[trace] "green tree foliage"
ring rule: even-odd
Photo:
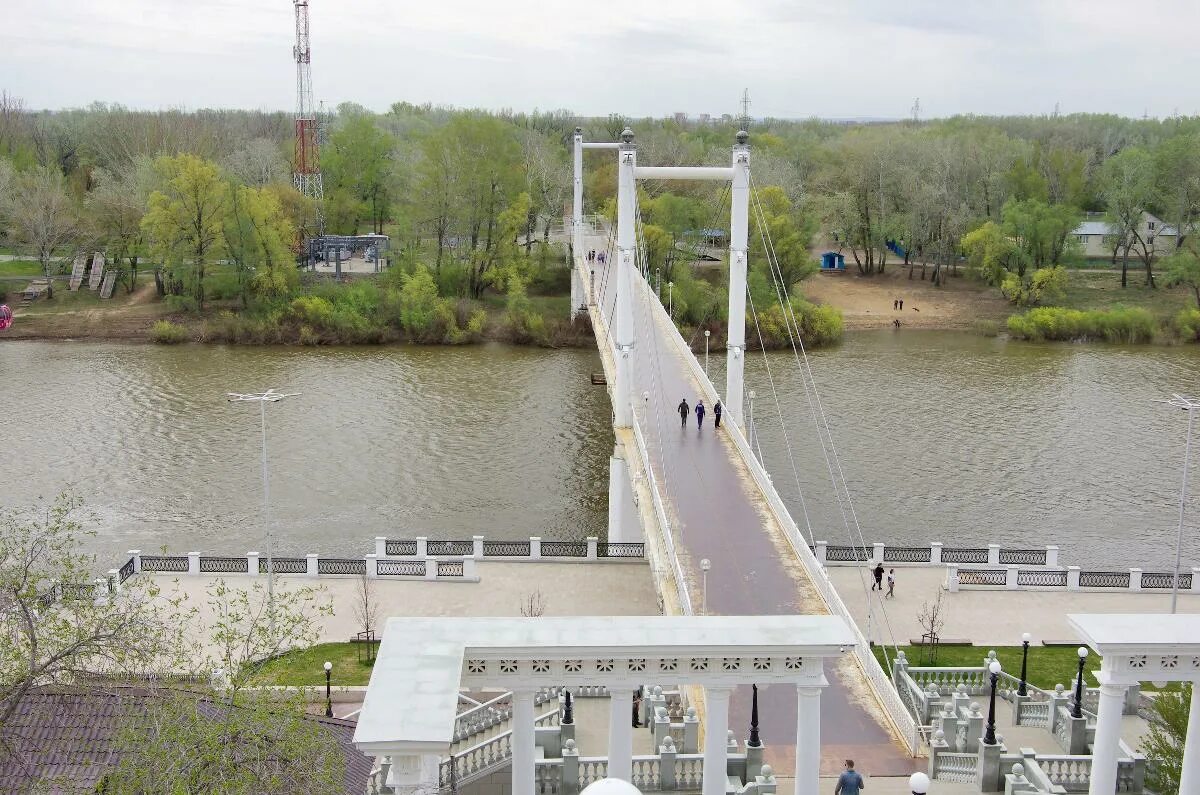
[[[1144,216],[1155,199],[1157,188],[1155,184],[1152,157],[1143,149],[1131,147],[1109,158],[1100,169],[1099,190],[1106,203],[1107,208],[1105,216],[1110,232],[1105,242],[1112,248],[1114,263],[1119,252],[1122,256],[1121,286],[1126,287],[1129,256],[1132,250],[1141,257],[1147,268],[1147,284],[1152,285],[1151,265],[1154,254],[1154,246],[1142,233]]]
[[[768,263],[768,258],[764,238],[770,243],[785,286],[785,292],[789,293],[794,285],[817,272],[819,268],[810,255],[809,248],[814,230],[808,220],[796,211],[782,188],[777,186],[768,186],[756,190],[751,202],[749,233],[749,252],[751,267],[757,268]]]
[[[1195,236],[1190,236],[1181,247],[1164,261],[1166,280],[1167,286],[1175,286],[1182,285],[1188,287],[1192,292],[1200,308],[1200,244]]]
[[[224,235],[229,258],[236,268],[239,290],[244,308],[249,305],[250,292],[266,297],[283,298],[299,284],[294,257],[289,247],[297,232],[284,214],[274,193],[265,189],[234,185],[228,187],[228,212],[224,221]]]
[[[214,164],[191,155],[160,158],[155,165],[162,185],[150,195],[148,208],[142,222],[150,254],[163,268],[163,289],[171,295],[186,296],[200,309],[204,309],[206,266],[225,254],[224,222],[228,211],[228,188]]]
[[[352,115],[331,137],[323,152],[323,167],[330,191],[327,217],[332,231],[339,234],[357,234],[361,220],[369,220],[373,233],[382,234],[384,221],[389,215],[392,177],[391,168],[395,141],[391,135],[377,125],[371,114]]]
[[[1183,753],[1188,727],[1193,685],[1184,683],[1176,688],[1161,691],[1153,701],[1152,716],[1149,721],[1149,731],[1141,745],[1149,763],[1146,781],[1147,788],[1161,795],[1179,795],[1179,785],[1182,769]]]
[[[1159,326],[1155,318],[1147,309],[1118,307],[1110,310],[1083,311],[1053,307],[1040,307],[1008,318],[1007,324],[1009,332],[1016,338],[1037,341],[1049,340],[1078,341],[1101,340],[1122,343],[1147,343],[1153,341]]]
[[[520,342],[542,342],[545,337],[545,326],[544,319],[532,310],[523,280],[519,276],[511,279],[508,286],[506,305],[506,318],[513,341]]]

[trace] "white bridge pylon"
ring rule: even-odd
[[[725,416],[744,430],[743,410],[746,290],[748,255],[749,148],[747,132],[738,131],[729,167],[669,167],[637,166],[633,132],[626,126],[619,143],[584,143],[581,128],[576,128],[574,139],[573,247],[576,253],[582,251],[583,149],[615,149],[618,153],[618,196],[616,269],[617,273],[613,335],[616,349],[616,381],[613,394],[615,427],[630,427],[633,393],[630,354],[636,344],[633,320],[632,281],[636,258],[636,181],[640,179],[730,181],[731,199],[726,388],[724,394]],[[580,305],[583,291],[578,268],[572,268],[572,317]]]

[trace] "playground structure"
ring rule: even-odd
[[[307,263],[310,270],[317,272],[330,272],[336,277],[351,273],[380,273],[387,265],[386,253],[390,247],[390,239],[387,235],[368,234],[364,235],[319,235],[308,239]]]

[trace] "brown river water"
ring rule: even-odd
[[[127,549],[238,554],[263,547],[259,417],[255,404],[229,405],[224,394],[273,387],[300,395],[267,408],[272,499],[279,553],[363,554],[376,536],[580,538],[604,534],[611,432],[607,395],[588,378],[601,367],[595,352],[495,346],[308,349],[44,342],[0,342],[0,506],[23,506],[68,487],[84,499],[97,535],[88,545],[114,564]],[[1027,545],[1060,544],[1064,564],[1165,569],[1173,562],[1186,414],[1153,402],[1174,392],[1196,392],[1200,348],[1032,345],[957,333],[888,330],[850,333],[842,345],[812,354],[811,362],[866,542]],[[845,545],[858,537],[842,520],[792,353],[769,354],[778,407],[761,353],[751,354],[746,367],[765,461],[802,531],[811,521],[814,537]],[[1200,503],[1188,506],[1185,564],[1200,563]],[[713,354],[709,367],[722,385],[724,358]],[[785,449],[784,426],[792,446],[798,479]]]

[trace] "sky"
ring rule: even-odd
[[[1193,40],[1200,18],[1197,0],[654,0],[580,3],[575,0],[310,0],[314,96],[331,107],[348,100],[382,112],[395,101],[518,110],[568,109],[584,115],[737,114],[743,89],[749,88],[753,117],[896,118],[908,116],[918,97],[923,119],[961,114],[1030,114],[1104,112],[1138,117],[1200,114],[1200,92],[1194,91],[1200,53]],[[145,109],[223,107],[289,111],[295,104],[293,3],[280,0],[0,0],[0,89],[23,99],[29,109],[76,107],[99,101]]]

